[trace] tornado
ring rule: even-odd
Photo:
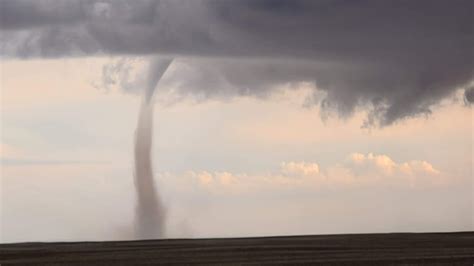
[[[151,151],[152,147],[153,133],[153,105],[152,98],[161,78],[171,63],[173,59],[158,59],[154,58],[150,65],[145,89],[139,112],[138,122],[135,134],[134,153],[134,180],[137,198],[136,208],[135,223],[136,237],[139,239],[163,238],[165,236],[166,216],[166,209],[155,185],[153,172],[152,155]]]

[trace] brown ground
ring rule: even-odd
[[[474,265],[474,232],[459,232],[461,233],[379,234],[328,235],[279,237],[211,239],[183,239],[136,241],[102,242],[39,243],[0,244],[0,264],[4,265],[8,263],[39,265],[68,265],[72,264],[91,265],[117,265],[160,264],[185,265],[194,264],[216,265],[231,264],[285,264],[289,265],[325,263],[333,265],[444,265]]]

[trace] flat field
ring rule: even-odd
[[[339,265],[474,265],[474,232],[459,232],[455,233],[407,233],[373,234],[322,235],[241,238],[185,239],[146,240],[140,241],[86,242],[42,243],[20,243],[0,245],[0,264],[61,265],[126,265],[160,264],[173,265],[235,265],[250,264],[259,265],[263,264],[308,265],[320,264]]]

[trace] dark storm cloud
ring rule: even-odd
[[[84,18],[84,14],[79,3],[80,2],[64,1],[28,1],[20,0],[10,1],[2,0],[0,4],[1,15],[0,20],[2,29],[17,29],[35,27],[58,24],[71,24],[81,22]]]
[[[55,57],[109,54],[124,55],[141,55],[158,54],[193,58],[189,59],[166,80],[178,87],[180,92],[204,97],[231,96],[236,94],[259,95],[271,93],[278,85],[303,81],[316,83],[317,88],[327,92],[327,98],[320,103],[325,109],[337,109],[341,115],[351,114],[356,106],[369,104],[373,111],[368,120],[386,125],[399,119],[430,112],[430,108],[458,88],[464,87],[473,80],[473,17],[474,3],[469,0],[439,1],[353,1],[337,0],[307,1],[257,0],[233,1],[229,0],[161,1],[8,1],[1,2],[2,53],[4,57]]]
[[[468,101],[466,102],[471,104],[474,103],[474,86],[470,86],[472,87],[466,89],[465,92],[464,97],[465,95],[465,100]]]

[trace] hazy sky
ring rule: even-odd
[[[197,237],[413,231],[451,231],[474,230],[473,145],[474,141],[472,103],[474,99],[472,1],[291,1],[18,1],[0,0],[1,88],[1,242],[28,241],[134,239],[133,138],[150,59],[175,58],[160,82],[155,97],[153,160],[157,187],[167,206],[167,237]]]

